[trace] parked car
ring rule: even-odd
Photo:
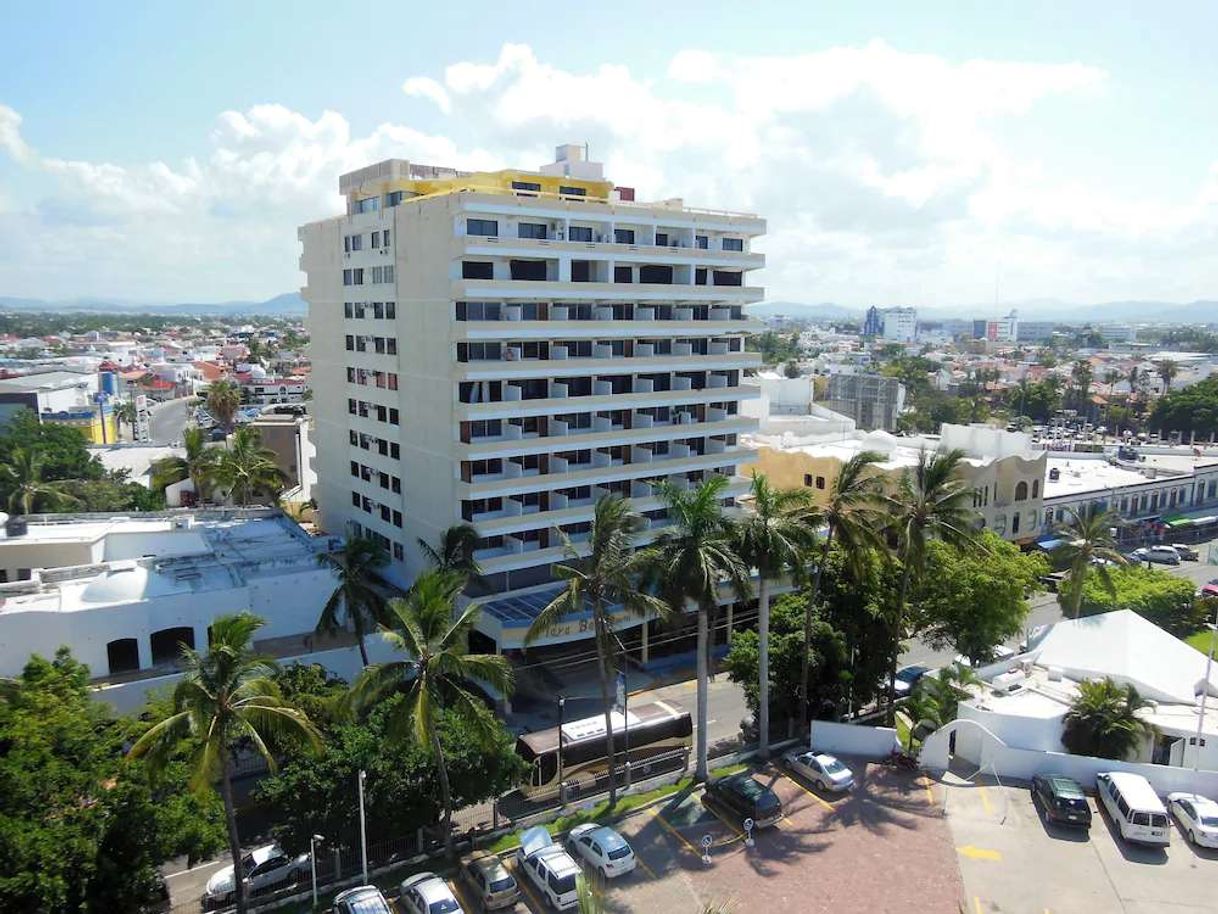
[[[1202,586],[1198,592],[1198,596],[1205,598],[1218,598],[1218,583],[1212,581]]]
[[[1170,842],[1169,818],[1166,810],[1146,778],[1127,772],[1104,772],[1097,775],[1097,791],[1100,800],[1123,838],[1128,841],[1156,845],[1167,846]]]
[[[1188,561],[1198,561],[1200,556],[1198,550],[1192,546],[1181,544],[1171,544],[1170,548],[1174,549],[1178,555],[1180,559]]]
[[[465,861],[460,868],[460,876],[473,892],[483,910],[495,910],[514,907],[520,896],[519,888],[515,879],[497,855],[483,852]]]
[[[333,905],[333,914],[394,914],[388,903],[378,888],[372,886],[361,886],[343,891],[335,897]]]
[[[909,695],[919,679],[929,672],[931,668],[921,665],[909,665],[897,670],[894,688],[894,694],[896,698],[902,698]]]
[[[1193,793],[1173,792],[1167,796],[1170,811],[1176,818],[1189,841],[1201,847],[1218,848],[1218,803],[1208,798]]]
[[[1037,774],[1033,777],[1031,791],[1034,802],[1039,805],[1046,819],[1059,824],[1089,828],[1092,820],[1091,810],[1082,787],[1078,782],[1065,776]]]
[[[578,865],[560,845],[555,844],[545,827],[538,826],[525,830],[521,835],[521,845],[516,854],[518,872],[523,872],[550,905],[560,911],[578,908],[577,878],[581,872]]]
[[[276,842],[255,848],[242,858],[242,873],[250,894],[256,894],[286,885],[305,877],[309,872],[309,854],[289,857]],[[204,901],[211,904],[223,904],[235,898],[234,867],[230,865],[219,869],[206,883]]]
[[[827,791],[842,792],[849,790],[854,784],[853,774],[850,769],[830,754],[811,751],[794,751],[786,754],[783,759],[790,770],[808,781],[816,784]]]
[[[567,845],[573,855],[582,858],[604,879],[613,878],[628,874],[636,868],[637,860],[632,848],[620,834],[609,827],[586,823],[576,827],[568,833]]]
[[[737,822],[752,818],[756,828],[772,827],[781,819],[783,812],[780,799],[775,792],[758,781],[746,771],[711,781],[706,786],[702,802],[716,805],[732,815]]]
[[[1143,547],[1136,549],[1127,556],[1130,560],[1138,562],[1147,562],[1172,565],[1178,565],[1180,561],[1180,556],[1173,547],[1165,545],[1155,545],[1148,547]]]
[[[465,914],[453,894],[447,882],[432,872],[424,872],[411,876],[400,884],[398,904],[405,914]]]
[[[989,658],[978,664],[978,666],[986,666],[993,663],[1009,660],[1017,655],[1017,649],[1005,645],[996,645],[991,649]],[[955,656],[953,662],[958,665],[967,668],[972,668],[973,665],[969,658],[961,654]]]

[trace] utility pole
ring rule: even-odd
[[[364,788],[366,773],[362,768],[358,773],[359,812],[360,818],[362,871],[364,884],[368,884],[367,842],[365,809]]]

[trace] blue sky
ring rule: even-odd
[[[764,282],[773,298],[851,304],[906,301],[930,307],[992,301],[996,276],[1001,299],[1218,298],[1218,54],[1218,5],[1211,3],[764,3],[456,4],[430,10],[414,4],[367,4],[362,18],[333,3],[246,2],[25,4],[5,11],[5,62],[0,68],[0,295],[200,301],[265,297],[298,287],[296,225],[337,211],[337,172],[387,155],[468,166],[539,166],[556,142],[588,140],[615,180],[651,197],[684,196],[690,203],[758,211],[770,220]]]

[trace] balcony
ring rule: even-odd
[[[508,300],[541,301],[555,300],[624,302],[647,301],[729,302],[735,304],[759,303],[764,297],[764,288],[748,286],[723,286],[676,284],[576,282],[539,280],[514,280],[500,279],[454,279],[451,294],[452,300]]]
[[[466,235],[458,236],[455,256],[556,257],[560,255],[589,260],[625,260],[642,265],[682,265],[703,268],[759,269],[765,266],[765,255],[760,252],[739,252],[695,247],[687,243],[677,242],[658,246],[649,239],[637,238],[634,244],[615,242],[606,232],[593,234],[594,241],[572,241],[562,236],[561,229],[551,237],[542,238]]]
[[[551,384],[548,398],[508,400],[506,396],[500,401],[456,404],[456,416],[459,421],[489,419],[507,419],[567,412],[591,412],[599,409],[650,408],[704,403],[712,401],[739,401],[759,398],[760,394],[758,387],[738,385],[713,389],[709,388],[694,390],[691,385],[684,385],[682,390],[651,391],[651,380],[635,379],[633,389],[630,393],[590,396],[568,397],[567,384],[558,381]]]

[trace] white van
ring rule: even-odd
[[[1170,824],[1167,811],[1147,780],[1140,775],[1124,772],[1106,772],[1097,774],[1097,791],[1100,799],[1125,840],[1147,844],[1167,846],[1170,842]]]

